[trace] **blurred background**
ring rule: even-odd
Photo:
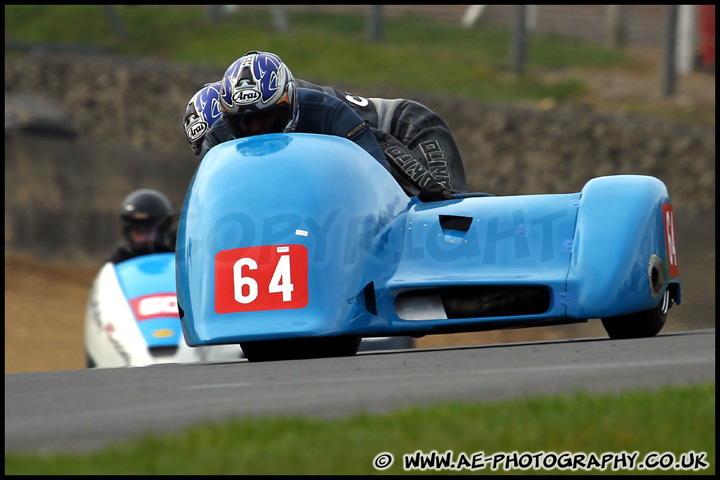
[[[119,209],[122,198],[137,188],[155,188],[165,193],[179,211],[197,163],[182,132],[182,117],[188,100],[203,84],[220,79],[227,66],[250,49],[277,52],[296,77],[368,97],[409,98],[429,106],[450,125],[463,156],[470,189],[500,195],[578,192],[591,177],[615,174],[644,174],[658,177],[668,186],[676,212],[684,306],[670,330],[704,325],[699,316],[709,312],[714,326],[715,120],[715,7],[703,5],[391,5],[201,6],[5,5],[5,180],[6,372],[83,367],[82,328],[85,304],[93,277],[120,233]],[[527,330],[420,339],[419,345],[478,343],[593,334],[588,325]],[[47,350],[43,359],[27,359],[28,348]]]

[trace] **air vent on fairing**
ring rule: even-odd
[[[540,314],[547,312],[550,308],[551,298],[550,292],[547,288],[540,286],[460,286],[413,290],[401,293],[396,298],[395,303],[396,315],[404,320],[456,319],[461,318],[492,317],[503,317]]]

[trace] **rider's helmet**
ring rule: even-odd
[[[167,197],[158,191],[151,189],[140,189],[131,193],[122,201],[120,213],[123,237],[136,255],[154,253],[160,226],[172,215],[172,206]]]
[[[192,97],[187,105],[183,120],[184,131],[191,148],[196,155],[200,152],[202,143],[206,134],[210,128],[220,117],[222,113],[219,106],[218,99],[220,91],[220,82],[216,82],[207,84],[197,92]]]
[[[251,51],[234,62],[226,71],[222,78],[220,92],[220,105],[232,135],[237,138],[264,133],[272,133],[291,132],[295,130],[298,116],[298,105],[295,80],[289,69],[276,54],[267,52]]]

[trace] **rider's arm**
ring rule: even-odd
[[[201,161],[210,149],[219,144],[233,139],[230,131],[224,118],[220,117],[212,126],[206,135],[201,146],[201,149],[198,155]]]
[[[388,161],[392,175],[409,196],[417,196],[423,201],[433,201],[449,199],[453,197],[453,192],[440,183],[432,174],[418,159],[414,157],[413,152],[397,139],[386,133],[375,129],[371,129]]]
[[[346,104],[340,100],[324,92],[302,88],[298,88],[298,96],[300,109],[297,131],[304,133],[313,133],[339,136],[353,141],[373,156],[386,170],[390,171],[387,161],[378,143],[366,122]]]
[[[389,171],[391,171],[386,158],[380,146],[369,125],[363,120],[344,103],[339,103],[335,115],[334,123],[337,127],[337,134],[345,137],[353,141],[367,151],[384,167]]]

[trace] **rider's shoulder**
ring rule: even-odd
[[[298,88],[297,91],[299,103],[301,105],[314,105],[319,106],[323,105],[333,107],[341,103],[341,100],[332,95],[322,91],[306,88]]]

